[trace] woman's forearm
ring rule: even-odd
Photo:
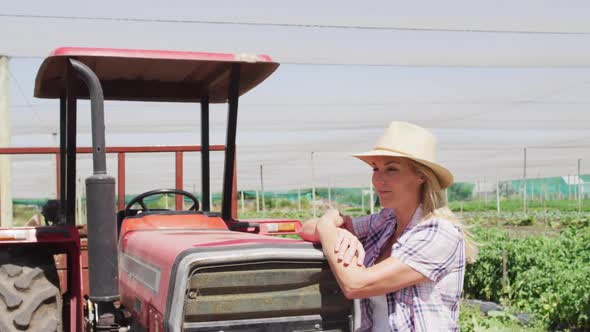
[[[366,267],[358,266],[356,261],[358,258],[354,257],[350,265],[346,265],[339,261],[338,256],[334,249],[337,238],[337,227],[329,220],[318,219],[315,223],[317,233],[323,249],[324,254],[328,261],[332,271],[340,286],[346,296],[352,298],[352,292],[363,285],[359,284],[363,282],[362,274]]]
[[[364,279],[362,274],[367,269],[362,266],[362,261],[357,265],[358,256],[353,256],[349,264],[345,264],[339,259],[338,254],[335,249],[337,240],[338,228],[344,226],[342,217],[335,211],[330,211],[321,218],[315,218],[304,222],[299,232],[300,237],[307,241],[321,243],[324,254],[328,261],[334,275],[345,295],[350,298],[354,296],[357,289],[363,286]]]

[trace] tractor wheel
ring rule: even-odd
[[[0,251],[0,331],[16,332],[21,331],[62,331],[62,301],[57,274],[54,263],[53,256],[40,250],[24,250],[20,248],[11,248]]]

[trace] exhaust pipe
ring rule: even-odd
[[[106,174],[106,166],[105,135],[104,114],[104,97],[101,85],[97,76],[88,66],[74,59],[69,59],[71,65],[77,75],[88,87],[91,104],[92,144],[93,152],[93,175],[86,179],[87,207],[88,239],[89,297],[93,302],[110,302],[119,298],[118,281],[117,230],[115,204],[115,178]]]

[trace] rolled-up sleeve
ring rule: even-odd
[[[449,272],[449,269],[453,264],[463,241],[463,236],[461,231],[453,224],[449,221],[442,219],[431,219],[417,225],[406,234],[403,235],[393,246],[391,255],[433,281],[437,281]]]

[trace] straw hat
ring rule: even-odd
[[[450,186],[453,182],[453,175],[448,169],[436,162],[436,148],[437,144],[435,136],[431,132],[426,129],[410,123],[404,122],[393,121],[378,141],[373,150],[363,153],[352,155],[371,165],[374,158],[381,156],[403,157],[411,159],[430,168],[436,175],[442,188]]]

